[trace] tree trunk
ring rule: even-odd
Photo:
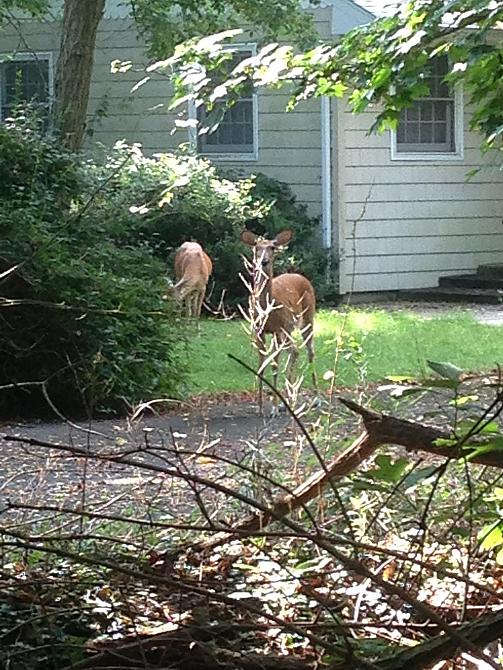
[[[60,51],[57,67],[55,87],[55,109],[56,119],[63,145],[69,149],[79,151],[83,142],[94,57],[97,28],[103,15],[105,0],[65,0]]]

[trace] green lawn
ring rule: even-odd
[[[315,332],[316,368],[319,378],[328,370],[335,370],[337,385],[350,386],[355,384],[363,377],[371,381],[378,381],[389,375],[420,375],[426,371],[426,360],[451,362],[464,369],[490,369],[497,363],[503,363],[503,327],[480,324],[470,315],[460,309],[434,318],[426,318],[411,312],[376,309],[352,309],[346,314],[332,310],[321,310],[317,313]],[[254,377],[227,355],[232,354],[256,368],[258,360],[240,320],[224,321],[202,320],[200,335],[195,337],[190,349],[192,375],[190,392],[195,394],[223,391],[236,391],[253,389]],[[299,359],[299,368],[305,370],[306,354],[302,350]]]

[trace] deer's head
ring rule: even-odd
[[[291,239],[293,235],[291,229],[286,229],[277,234],[275,238],[271,240],[259,237],[251,231],[245,230],[241,233],[241,241],[247,245],[253,248],[253,267],[255,276],[261,275],[265,277],[272,278],[273,274],[273,262],[275,254],[279,248],[286,245]]]

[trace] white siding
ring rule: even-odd
[[[498,164],[496,156],[482,156],[479,148],[480,138],[465,128],[464,158],[445,161],[390,161],[390,133],[369,136],[367,132],[374,119],[373,113],[353,115],[339,104],[336,114],[337,135],[333,178],[337,180],[337,215],[340,263],[340,289],[342,294],[351,291],[377,291],[436,286],[440,276],[472,272],[482,263],[503,262],[503,174],[494,164]],[[481,165],[481,170],[467,181],[467,173]],[[465,124],[471,114],[465,110]]]

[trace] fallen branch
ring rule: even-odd
[[[348,450],[335,459],[331,468],[324,468],[323,473],[315,476],[299,487],[297,496],[293,493],[279,501],[276,506],[270,508],[217,482],[211,482],[207,479],[196,474],[190,474],[167,467],[162,468],[151,463],[140,463],[144,469],[159,472],[186,480],[190,477],[194,481],[201,484],[209,485],[216,490],[230,495],[248,504],[255,509],[261,528],[270,517],[281,521],[286,527],[296,532],[298,537],[312,542],[332,556],[347,569],[367,579],[388,594],[396,596],[413,607],[424,619],[432,621],[453,640],[455,647],[472,653],[492,667],[499,667],[491,658],[481,652],[476,645],[451,627],[431,606],[414,598],[407,590],[387,580],[374,572],[360,561],[342,552],[337,545],[327,539],[315,528],[309,531],[291,518],[288,512],[300,505],[299,500],[305,501],[317,496],[327,481],[335,474],[337,462],[341,471],[349,471],[353,469],[373,452],[379,444],[372,433],[367,430],[358,438]],[[38,549],[59,555],[69,557],[69,553],[57,548],[31,543],[17,533],[6,531],[5,535],[11,535],[19,547]],[[50,445],[37,440],[5,437],[8,439],[48,446],[66,451],[75,456],[90,455],[85,450],[67,445]],[[110,454],[93,454],[96,459],[132,465],[140,465],[138,460]],[[311,642],[328,650],[334,646],[304,630],[303,635],[309,638]],[[375,664],[369,664],[364,658],[354,659],[353,667],[375,668]],[[234,603],[232,599],[221,594],[212,593],[211,598],[227,604]],[[149,580],[167,582],[168,578],[149,573]],[[207,592],[198,586],[191,585],[189,589],[195,593]],[[76,559],[81,562],[89,563],[89,557],[80,554]],[[286,629],[296,629],[289,623],[282,620],[281,625]],[[100,565],[111,567],[107,561],[100,560]],[[268,618],[277,621],[278,617],[267,613]],[[125,567],[120,567],[120,572],[126,572]],[[256,612],[256,608],[248,607],[250,611]],[[133,574],[133,570],[126,573]]]
[[[477,446],[463,445],[442,446],[437,443],[441,440],[452,440],[452,434],[441,431],[433,427],[397,418],[393,416],[380,413],[366,408],[351,400],[339,397],[339,401],[348,408],[361,416],[367,431],[378,444],[391,444],[403,446],[410,451],[423,451],[449,459],[467,458],[474,463],[503,469],[503,454],[502,450],[476,454]]]
[[[351,410],[361,416],[366,428],[347,450],[338,455],[324,468],[318,471],[302,483],[290,494],[283,496],[266,512],[256,512],[235,524],[228,531],[215,535],[210,539],[189,546],[195,551],[211,550],[236,538],[261,530],[272,521],[280,519],[321,495],[322,490],[331,479],[349,474],[374,453],[379,446],[389,444],[404,446],[408,451],[425,451],[448,459],[469,458],[474,463],[503,469],[503,453],[499,451],[474,455],[476,447],[439,446],[438,441],[453,439],[451,434],[432,427],[383,414],[366,408],[351,400],[339,397],[339,401]],[[169,554],[170,558],[183,552],[189,547],[183,546]]]
[[[315,659],[311,655],[297,656],[292,655],[284,656],[266,655],[242,650],[243,642],[238,628],[224,624],[180,627],[174,631],[132,636],[123,640],[108,640],[100,643],[92,642],[89,647],[99,652],[68,667],[63,670],[79,670],[115,667],[119,664],[128,668],[145,668],[146,661],[152,667],[175,667],[179,670],[210,670],[214,668],[220,670],[312,670],[315,666]]]

